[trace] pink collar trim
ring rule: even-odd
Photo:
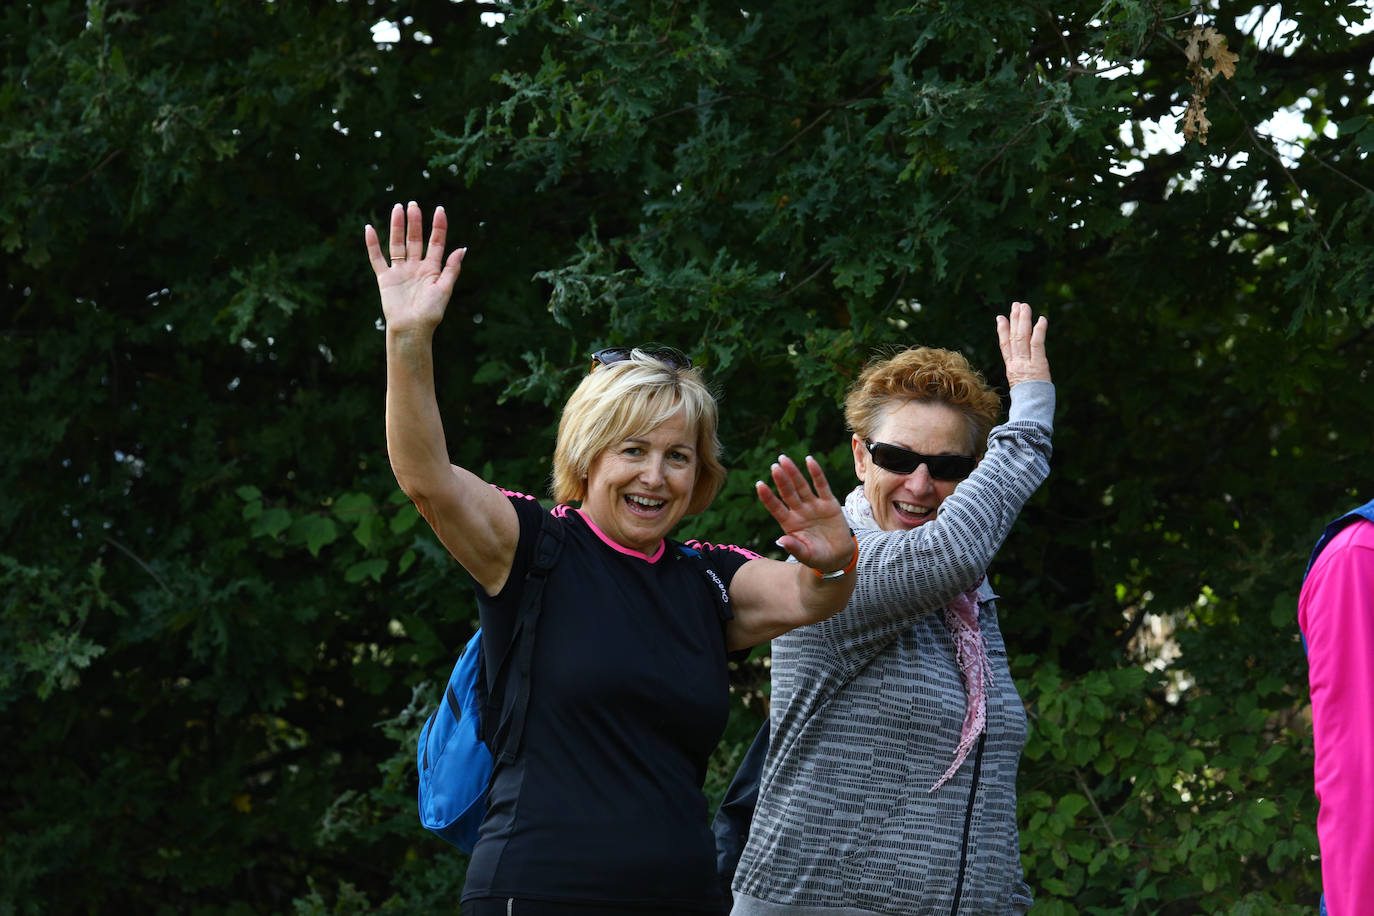
[[[597,536],[609,547],[620,553],[645,560],[650,563],[656,563],[664,554],[666,547],[665,541],[661,540],[656,550],[650,555],[624,546],[618,543],[605,534],[587,515],[582,508],[574,510]]]

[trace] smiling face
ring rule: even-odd
[[[883,530],[903,530],[915,528],[934,519],[940,505],[955,489],[958,482],[933,480],[925,463],[909,474],[901,475],[879,467],[873,463],[863,439],[855,434],[852,441],[856,473],[863,485],[864,493],[872,508],[874,519]],[[880,423],[869,437],[870,441],[890,443],[926,455],[973,455],[969,422],[958,410],[942,402],[907,400],[886,411]]]
[[[676,526],[688,509],[698,474],[697,431],[690,427],[681,410],[653,429],[611,444],[593,459],[588,473],[582,511],[607,536],[622,546],[650,555],[656,551],[662,539]]]

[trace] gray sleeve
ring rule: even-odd
[[[988,450],[975,470],[941,505],[936,519],[910,531],[884,531],[856,528],[859,550],[856,590],[844,611],[813,627],[849,675],[861,668],[889,641],[922,616],[945,607],[952,598],[976,585],[1004,540],[1025,501],[1048,476],[1055,397],[1054,385],[1046,381],[1025,381],[1012,388],[1008,422],[991,430]]]

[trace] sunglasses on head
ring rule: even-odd
[[[905,475],[914,472],[921,464],[925,464],[932,479],[943,481],[959,481],[968,477],[976,465],[975,457],[959,455],[924,455],[890,443],[866,441],[866,446],[873,461],[877,466],[896,474]]]
[[[692,368],[690,360],[680,352],[671,348],[652,348],[613,347],[600,350],[592,354],[590,371],[599,366],[609,366],[631,358],[632,353],[636,349],[653,359],[675,370],[686,370]]]

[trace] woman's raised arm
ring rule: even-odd
[[[370,224],[364,228],[368,257],[376,276],[386,325],[386,434],[389,460],[398,483],[453,556],[490,595],[500,590],[509,574],[519,536],[517,515],[507,498],[473,473],[450,464],[434,388],[432,342],[460,272],[466,248],[458,248],[444,258],[448,221],[442,206],[435,209],[427,250],[423,241],[423,216],[417,202],[394,206],[390,215],[389,258],[383,256],[377,232]]]
[[[1048,322],[1043,316],[1033,323],[1030,306],[1016,301],[1007,315],[997,317],[997,333],[1011,391],[1010,414],[1005,422],[991,430],[987,450],[973,472],[940,505],[936,519],[911,530],[859,531],[861,575],[848,609],[823,624],[846,649],[846,662],[856,668],[868,662],[887,642],[922,616],[945,607],[956,595],[977,585],[1007,536],[1023,506],[1049,474],[1055,398],[1046,347]]]

